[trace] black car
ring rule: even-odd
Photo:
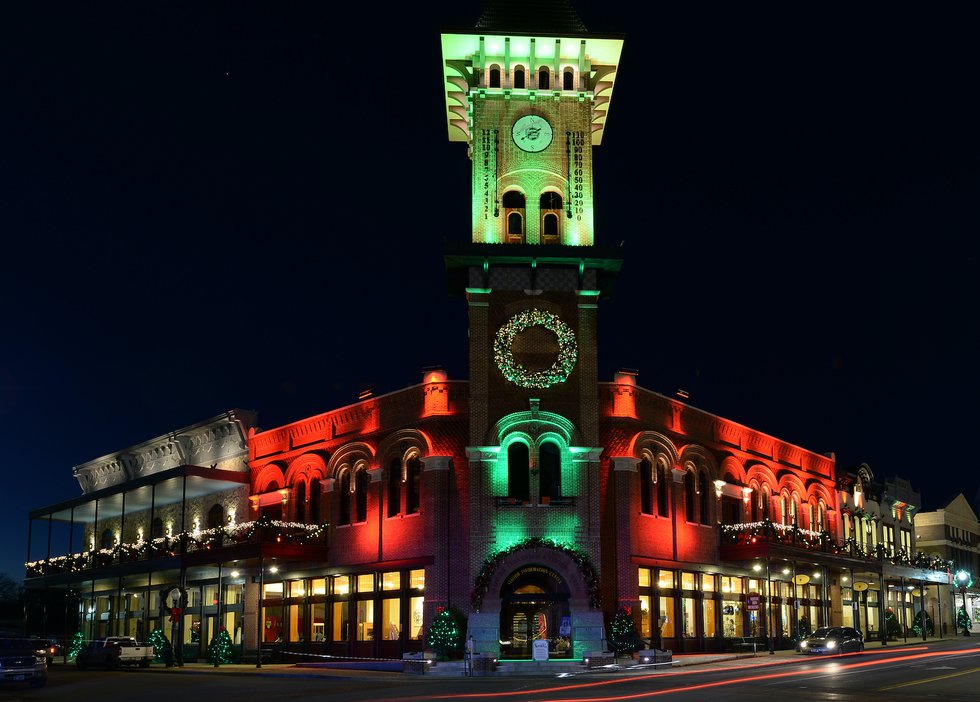
[[[864,650],[864,640],[861,632],[851,627],[824,627],[816,630],[809,636],[801,641],[799,647],[801,652],[807,654],[839,654]]]

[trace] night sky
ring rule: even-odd
[[[446,139],[439,32],[476,24],[482,2],[353,3],[340,16],[330,3],[233,2],[53,3],[20,0],[0,5],[0,310],[0,435],[5,459],[1,571],[22,579],[28,511],[79,495],[71,467],[238,407],[257,410],[261,427],[270,428],[351,403],[366,386],[380,394],[418,383],[424,366],[442,364],[453,378],[467,377],[466,306],[446,294],[442,243],[469,240],[470,168],[465,146]],[[626,42],[604,139],[595,159],[597,244],[623,247],[625,262],[615,295],[600,306],[600,380],[622,367],[638,368],[640,385],[668,395],[683,387],[693,405],[816,452],[835,452],[841,469],[868,462],[877,477],[904,475],[932,509],[962,491],[972,499],[979,486],[974,454],[980,392],[977,253],[980,158],[979,45],[968,3],[638,2],[574,3],[589,31],[623,33]]]

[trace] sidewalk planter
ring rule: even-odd
[[[596,668],[616,664],[615,653],[604,651],[588,651],[583,658],[583,663],[586,668]]]
[[[649,650],[641,650],[637,652],[639,663],[644,664],[667,663],[672,662],[672,650],[647,649]]]

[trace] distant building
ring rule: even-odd
[[[951,603],[957,609],[965,605],[971,622],[976,626],[980,624],[980,582],[960,590],[960,583],[956,577],[959,572],[966,572],[972,581],[980,581],[980,520],[964,495],[959,493],[943,507],[935,511],[918,513],[915,521],[918,546],[925,552],[951,562]],[[948,606],[942,621],[951,632],[955,618]]]

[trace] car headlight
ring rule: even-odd
[[[808,647],[808,643],[805,639],[804,641],[801,641],[800,646],[805,649],[806,648]]]
[[[838,643],[834,640],[829,640],[826,645],[828,649],[832,649],[836,648],[837,644]]]

